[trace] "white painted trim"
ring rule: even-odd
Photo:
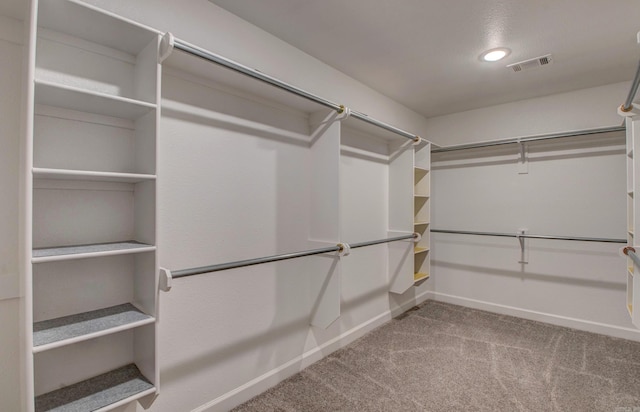
[[[428,292],[430,298],[436,301],[455,304],[471,308],[527,319],[570,328],[629,340],[640,341],[640,330],[611,325],[580,319],[546,313],[519,308],[482,301],[456,296],[434,292]]]
[[[344,347],[395,317],[426,300],[431,292],[427,291],[403,303],[397,308],[385,312],[360,324],[329,341],[300,355],[276,368],[206,403],[192,410],[192,412],[204,412],[227,411],[267,390],[282,381],[327,356],[337,350]]]

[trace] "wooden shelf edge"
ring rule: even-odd
[[[429,278],[430,276],[431,275],[427,273],[423,273],[417,272],[419,273],[414,273],[414,283],[417,283],[423,280],[425,280]]]

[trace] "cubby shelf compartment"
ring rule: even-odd
[[[155,109],[156,105],[151,103],[89,90],[79,88],[36,79],[35,84],[35,103],[41,104],[79,111],[126,119],[135,120]]]
[[[414,281],[415,283],[420,282],[429,278],[430,275],[427,273],[414,273]]]
[[[148,174],[123,173],[90,171],[63,169],[39,168],[33,168],[33,174],[34,178],[47,179],[72,180],[99,181],[130,183],[136,183],[149,180],[155,180],[157,176]]]
[[[131,240],[130,241],[68,246],[34,249],[32,256],[32,263],[42,263],[52,261],[76,259],[123,254],[148,252],[156,250],[155,246],[150,245]]]
[[[34,353],[82,341],[155,322],[154,318],[144,313],[131,304],[127,303],[111,307],[38,322],[34,323],[33,341],[34,345]]]
[[[414,254],[418,254],[428,252],[429,250],[429,248],[421,247],[415,247],[414,250]]]
[[[35,397],[35,412],[57,411],[105,411],[111,409],[156,392],[155,387],[145,378],[133,363],[72,385]]]

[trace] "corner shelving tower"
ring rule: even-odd
[[[638,244],[635,238],[639,232],[638,229],[638,221],[636,211],[640,210],[640,206],[637,193],[640,193],[640,188],[638,185],[640,182],[640,170],[637,165],[640,141],[640,120],[635,117],[625,117],[626,133],[627,175],[627,229],[628,245],[633,246]],[[627,258],[627,294],[626,305],[634,325],[640,328],[640,281],[634,278],[638,272],[630,258]]]
[[[390,144],[389,185],[389,236],[397,236],[408,233],[418,233],[421,237],[418,242],[409,244],[402,242],[389,243],[389,264],[390,292],[398,294],[403,293],[411,287],[422,284],[430,275],[430,157],[431,143],[422,139],[419,143],[415,144],[410,141],[399,144]]]
[[[431,144],[423,141],[414,149],[414,231],[421,235],[420,241],[416,243],[414,250],[414,281],[417,285],[423,282],[430,276],[430,177],[430,156]]]
[[[29,89],[24,160],[24,266],[26,372],[24,386],[28,395],[24,405],[27,411],[109,410],[137,399],[152,400],[158,389],[158,370],[156,358],[157,284],[156,233],[156,138],[159,119],[159,90],[160,68],[157,62],[159,35],[151,30],[90,6],[71,0],[34,0],[31,16]]]

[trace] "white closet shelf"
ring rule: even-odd
[[[75,1],[55,0],[48,0],[39,3],[38,26],[53,30],[88,41],[128,53],[135,56],[158,35],[152,31],[134,22],[127,20],[103,10],[99,10],[89,4],[79,4]]]
[[[33,352],[36,353],[118,332],[134,328],[155,322],[154,317],[145,314],[130,303],[115,306],[33,323]]]
[[[130,241],[81,245],[66,246],[34,249],[32,253],[32,263],[42,263],[52,261],[67,260],[114,255],[149,252],[156,250],[155,246],[131,240]]]
[[[125,119],[134,120],[157,108],[155,104],[114,95],[107,94],[51,82],[36,79],[35,84],[35,103],[41,104],[79,111],[103,115]]]
[[[72,385],[35,397],[35,412],[56,411],[106,411],[156,392],[155,387],[145,378],[133,363]]]
[[[82,170],[59,169],[45,168],[37,168],[33,167],[33,177],[43,179],[77,180],[92,181],[125,182],[123,183],[136,183],[149,180],[155,180],[157,175],[145,174],[126,173],[110,172],[86,171]]]
[[[418,254],[428,252],[429,250],[429,248],[421,247],[415,247],[414,250],[414,254]]]
[[[427,199],[431,196],[423,194],[418,194],[414,193],[414,197],[420,199]]]
[[[414,226],[419,226],[428,225],[431,223],[428,221],[416,221],[415,223],[414,221]]]

